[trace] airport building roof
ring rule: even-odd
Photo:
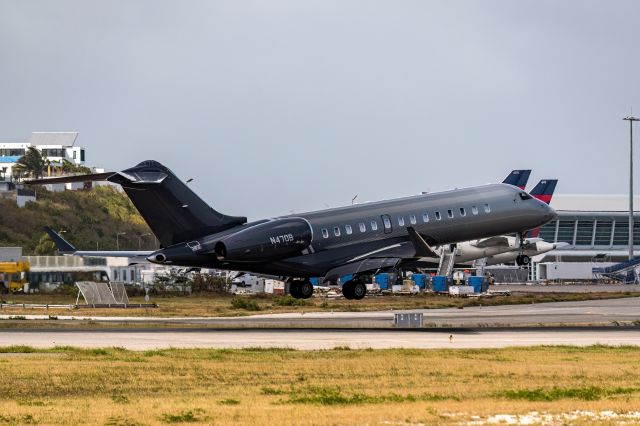
[[[553,197],[551,204],[554,209],[561,211],[569,210],[572,211],[611,211],[628,212],[629,204],[629,196],[622,194],[558,194]],[[640,195],[634,197],[634,204],[640,211]]]

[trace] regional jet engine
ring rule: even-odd
[[[234,261],[260,261],[281,258],[298,255],[310,245],[313,233],[310,225],[304,218],[282,218],[250,226],[230,235],[226,236],[215,244],[214,251],[219,260]]]

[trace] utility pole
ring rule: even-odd
[[[630,126],[630,166],[629,189],[629,260],[633,259],[634,255],[634,219],[633,214],[634,210],[633,203],[633,121],[640,121],[640,119],[632,116],[628,116],[622,119],[629,122]]]

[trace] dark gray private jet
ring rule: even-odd
[[[159,250],[146,253],[148,261],[159,264],[240,271],[282,277],[289,282],[291,294],[297,298],[308,298],[314,293],[309,277],[324,277],[324,281],[336,281],[339,276],[352,275],[353,279],[343,284],[343,295],[349,299],[362,299],[366,293],[366,285],[360,277],[369,274],[411,266],[423,258],[438,257],[433,248],[463,241],[515,233],[523,238],[525,232],[543,225],[557,216],[549,205],[534,198],[520,188],[505,184],[495,184],[408,197],[273,218],[247,223],[247,217],[228,216],[218,212],[208,205],[166,167],[155,161],[145,161],[124,171],[31,180],[26,183],[39,184],[106,180],[121,185],[162,245]]]

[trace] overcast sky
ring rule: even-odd
[[[640,116],[640,1],[624,1],[316,1],[59,1],[0,0],[0,141],[25,141],[32,131],[79,131],[78,144],[86,146],[88,164],[120,171],[145,159],[159,159],[183,179],[193,178],[192,187],[219,211],[257,218],[349,204],[354,195],[365,201],[499,181],[513,168],[534,168],[530,185],[540,178],[560,178],[558,193],[625,193],[628,189],[628,124],[622,121],[633,105]],[[640,193],[640,160],[635,185]]]

